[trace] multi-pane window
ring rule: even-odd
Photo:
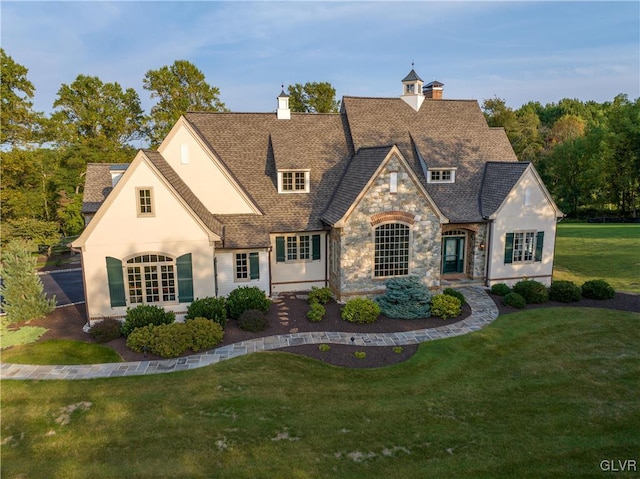
[[[310,259],[311,255],[310,240],[310,235],[303,235],[299,237],[299,259]]]
[[[430,182],[451,182],[453,178],[452,173],[454,172],[451,170],[430,170]]]
[[[321,259],[321,236],[318,234],[299,234],[301,235],[275,236],[276,256],[276,262],[303,261],[313,261]]]
[[[409,255],[410,233],[409,226],[401,223],[389,223],[378,226],[375,230],[374,277],[400,276],[409,274]]]
[[[152,190],[147,188],[137,188],[138,196],[138,214],[142,216],[149,215],[153,215],[152,200]]]
[[[281,183],[280,187],[282,192],[306,192],[309,190],[308,185],[308,181],[309,171],[285,171],[280,173],[281,177]]]
[[[286,236],[286,243],[287,259],[289,261],[298,259],[297,254],[297,236]]]
[[[513,262],[524,262],[533,261],[535,248],[535,232],[531,231],[524,232],[518,232],[514,233],[513,244]]]
[[[147,254],[132,258],[127,261],[127,274],[129,298],[129,303],[146,303],[167,302],[176,301],[175,263],[174,259],[168,256],[155,254]]]
[[[259,279],[259,252],[252,252],[248,253],[235,253],[235,275],[236,281],[247,281],[251,279]]]

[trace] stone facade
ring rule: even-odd
[[[374,278],[374,233],[375,227],[385,223],[396,222],[407,224],[410,228],[409,274],[419,276],[428,287],[438,287],[440,282],[441,246],[441,228],[439,218],[435,213],[421,189],[414,181],[399,159],[392,157],[361,198],[341,229],[332,231],[330,238],[331,247],[338,252],[338,271],[331,273],[330,283],[338,299],[345,300],[352,296],[381,294],[384,290],[386,278]],[[397,172],[397,193],[390,193],[390,172]]]

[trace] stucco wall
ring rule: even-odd
[[[259,257],[260,278],[254,280],[236,281],[235,276],[235,252],[250,253],[248,250],[236,251],[224,251],[216,250],[217,270],[218,296],[226,296],[237,287],[246,286],[254,286],[259,288],[269,295],[269,253],[266,251],[258,251]]]
[[[556,225],[555,211],[545,195],[534,175],[531,171],[527,170],[508,196],[504,204],[499,210],[496,218],[492,225],[491,238],[491,258],[487,281],[489,285],[502,282],[512,284],[523,278],[530,278],[549,285],[551,281],[555,245]],[[515,231],[544,231],[544,242],[542,254],[542,261],[538,262],[504,264],[504,257],[506,234]],[[530,187],[529,206],[525,205],[525,190]]]
[[[376,294],[384,290],[386,278],[374,278],[374,229],[371,216],[379,213],[396,211],[408,213],[414,217],[411,227],[409,273],[420,277],[427,286],[436,287],[440,284],[441,232],[439,220],[421,191],[411,178],[401,162],[395,156],[387,164],[365,193],[346,221],[340,235],[341,266],[339,288],[342,299],[346,299],[350,296]],[[398,185],[396,194],[390,193],[390,172],[398,172]]]
[[[279,262],[276,261],[276,236],[281,236],[294,235],[297,233],[284,234],[272,234],[270,238],[271,244],[271,264],[272,284],[271,288],[273,294],[281,292],[292,291],[303,291],[310,290],[312,286],[319,287],[324,287],[326,276],[326,262],[327,258],[326,243],[325,239],[326,233],[321,231],[314,232],[301,232],[297,234],[310,235],[320,234],[320,259],[316,260],[303,260]]]

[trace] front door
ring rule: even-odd
[[[443,273],[464,273],[464,261],[465,237],[444,237],[444,244]]]

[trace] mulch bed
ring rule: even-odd
[[[303,296],[298,297],[294,294],[286,294],[273,304],[268,314],[269,327],[261,333],[253,333],[241,330],[235,321],[230,321],[225,328],[225,337],[220,346],[260,337],[300,332],[323,331],[359,332],[364,333],[395,332],[429,328],[455,323],[468,317],[471,312],[469,306],[465,305],[460,316],[449,320],[434,318],[415,320],[400,320],[387,318],[381,315],[376,323],[364,325],[352,324],[340,319],[340,305],[332,301],[326,305],[326,315],[322,321],[314,323],[305,318],[309,307]],[[320,351],[317,345],[303,345],[279,349],[281,351],[308,356],[332,365],[353,368],[371,368],[387,366],[407,360],[417,351],[418,345],[403,346],[400,353],[394,351],[392,347],[367,347],[331,344],[329,351]],[[82,327],[86,324],[86,314],[83,305],[60,307],[45,318],[29,322],[29,326],[41,326],[49,329],[39,340],[66,339],[88,342],[95,342],[91,336],[83,331]],[[562,303],[550,301],[542,304],[527,305],[525,309],[559,306],[588,307],[596,307],[640,312],[640,295],[617,293],[614,299],[601,301],[585,299],[571,303]],[[126,347],[124,338],[120,338],[105,344],[118,352],[125,361],[136,361],[162,358],[149,354],[145,355],[131,351]],[[521,311],[504,305],[500,296],[490,295],[498,307],[500,315]],[[366,357],[361,359],[355,356],[355,351],[365,351]]]

